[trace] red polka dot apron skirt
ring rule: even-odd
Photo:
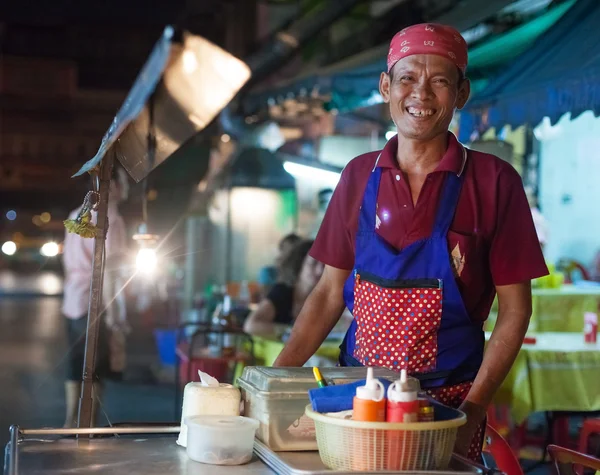
[[[463,177],[448,171],[430,236],[414,243],[399,251],[392,247],[376,233],[377,198],[382,169],[375,166],[368,181],[363,197],[355,243],[355,262],[353,271],[344,286],[344,300],[354,318],[341,346],[340,366],[379,366],[398,371],[405,369],[420,380],[422,388],[438,401],[457,408],[465,398],[482,363],[484,347],[484,333],[481,324],[472,322],[466,310],[455,279],[447,242],[447,234],[455,213],[463,181]],[[483,441],[483,424],[473,442],[469,457],[475,460],[479,458]]]

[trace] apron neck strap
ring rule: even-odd
[[[459,174],[449,173],[448,172],[438,206],[432,234],[433,237],[445,237],[449,229],[454,218],[459,199],[463,181],[462,173],[463,174],[467,156],[467,150],[463,146],[463,166]]]
[[[377,167],[380,155],[377,158],[375,165],[369,177],[365,190],[359,215],[359,226],[358,228],[360,232],[374,232],[376,228],[377,199],[381,174],[381,168]]]

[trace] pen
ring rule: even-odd
[[[316,367],[313,368],[313,373],[317,382],[318,386],[321,388],[326,387],[327,385],[321,374],[319,369]]]

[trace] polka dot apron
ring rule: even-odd
[[[400,250],[393,248],[376,233],[377,200],[381,171],[376,164],[367,183],[359,216],[358,230],[355,239],[355,259],[354,270],[344,285],[344,301],[355,317],[341,345],[340,366],[380,366],[394,370],[407,369],[410,374],[420,379],[422,388],[439,401],[452,407],[458,407],[466,396],[481,364],[484,347],[484,335],[481,325],[472,322],[466,310],[456,283],[447,242],[447,234],[454,216],[462,185],[462,177],[448,171],[430,236]],[[470,456],[478,459],[483,439],[483,425],[474,440]],[[466,162],[467,154],[465,149],[463,157]],[[469,258],[467,249],[465,259]]]

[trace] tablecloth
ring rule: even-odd
[[[257,363],[265,366],[272,366],[275,360],[284,347],[285,343],[274,337],[253,336],[254,346],[254,353],[257,360]],[[339,355],[339,346],[342,341],[334,340],[326,340],[317,351],[315,355],[327,358],[337,362]]]
[[[537,340],[535,344],[524,344],[507,378],[496,395],[495,400],[496,404],[507,404],[511,409],[511,415],[516,423],[521,424],[532,412],[555,411],[600,411],[600,344],[585,343],[581,333],[570,333],[547,332],[535,334]],[[486,339],[489,339],[490,333],[486,333]]]
[[[532,316],[529,329],[533,332],[583,332],[583,320],[585,312],[598,312],[600,305],[600,287],[579,287],[572,285],[565,285],[557,289],[532,289]],[[490,316],[486,325],[487,330],[493,329],[497,313],[497,301],[495,301]]]

